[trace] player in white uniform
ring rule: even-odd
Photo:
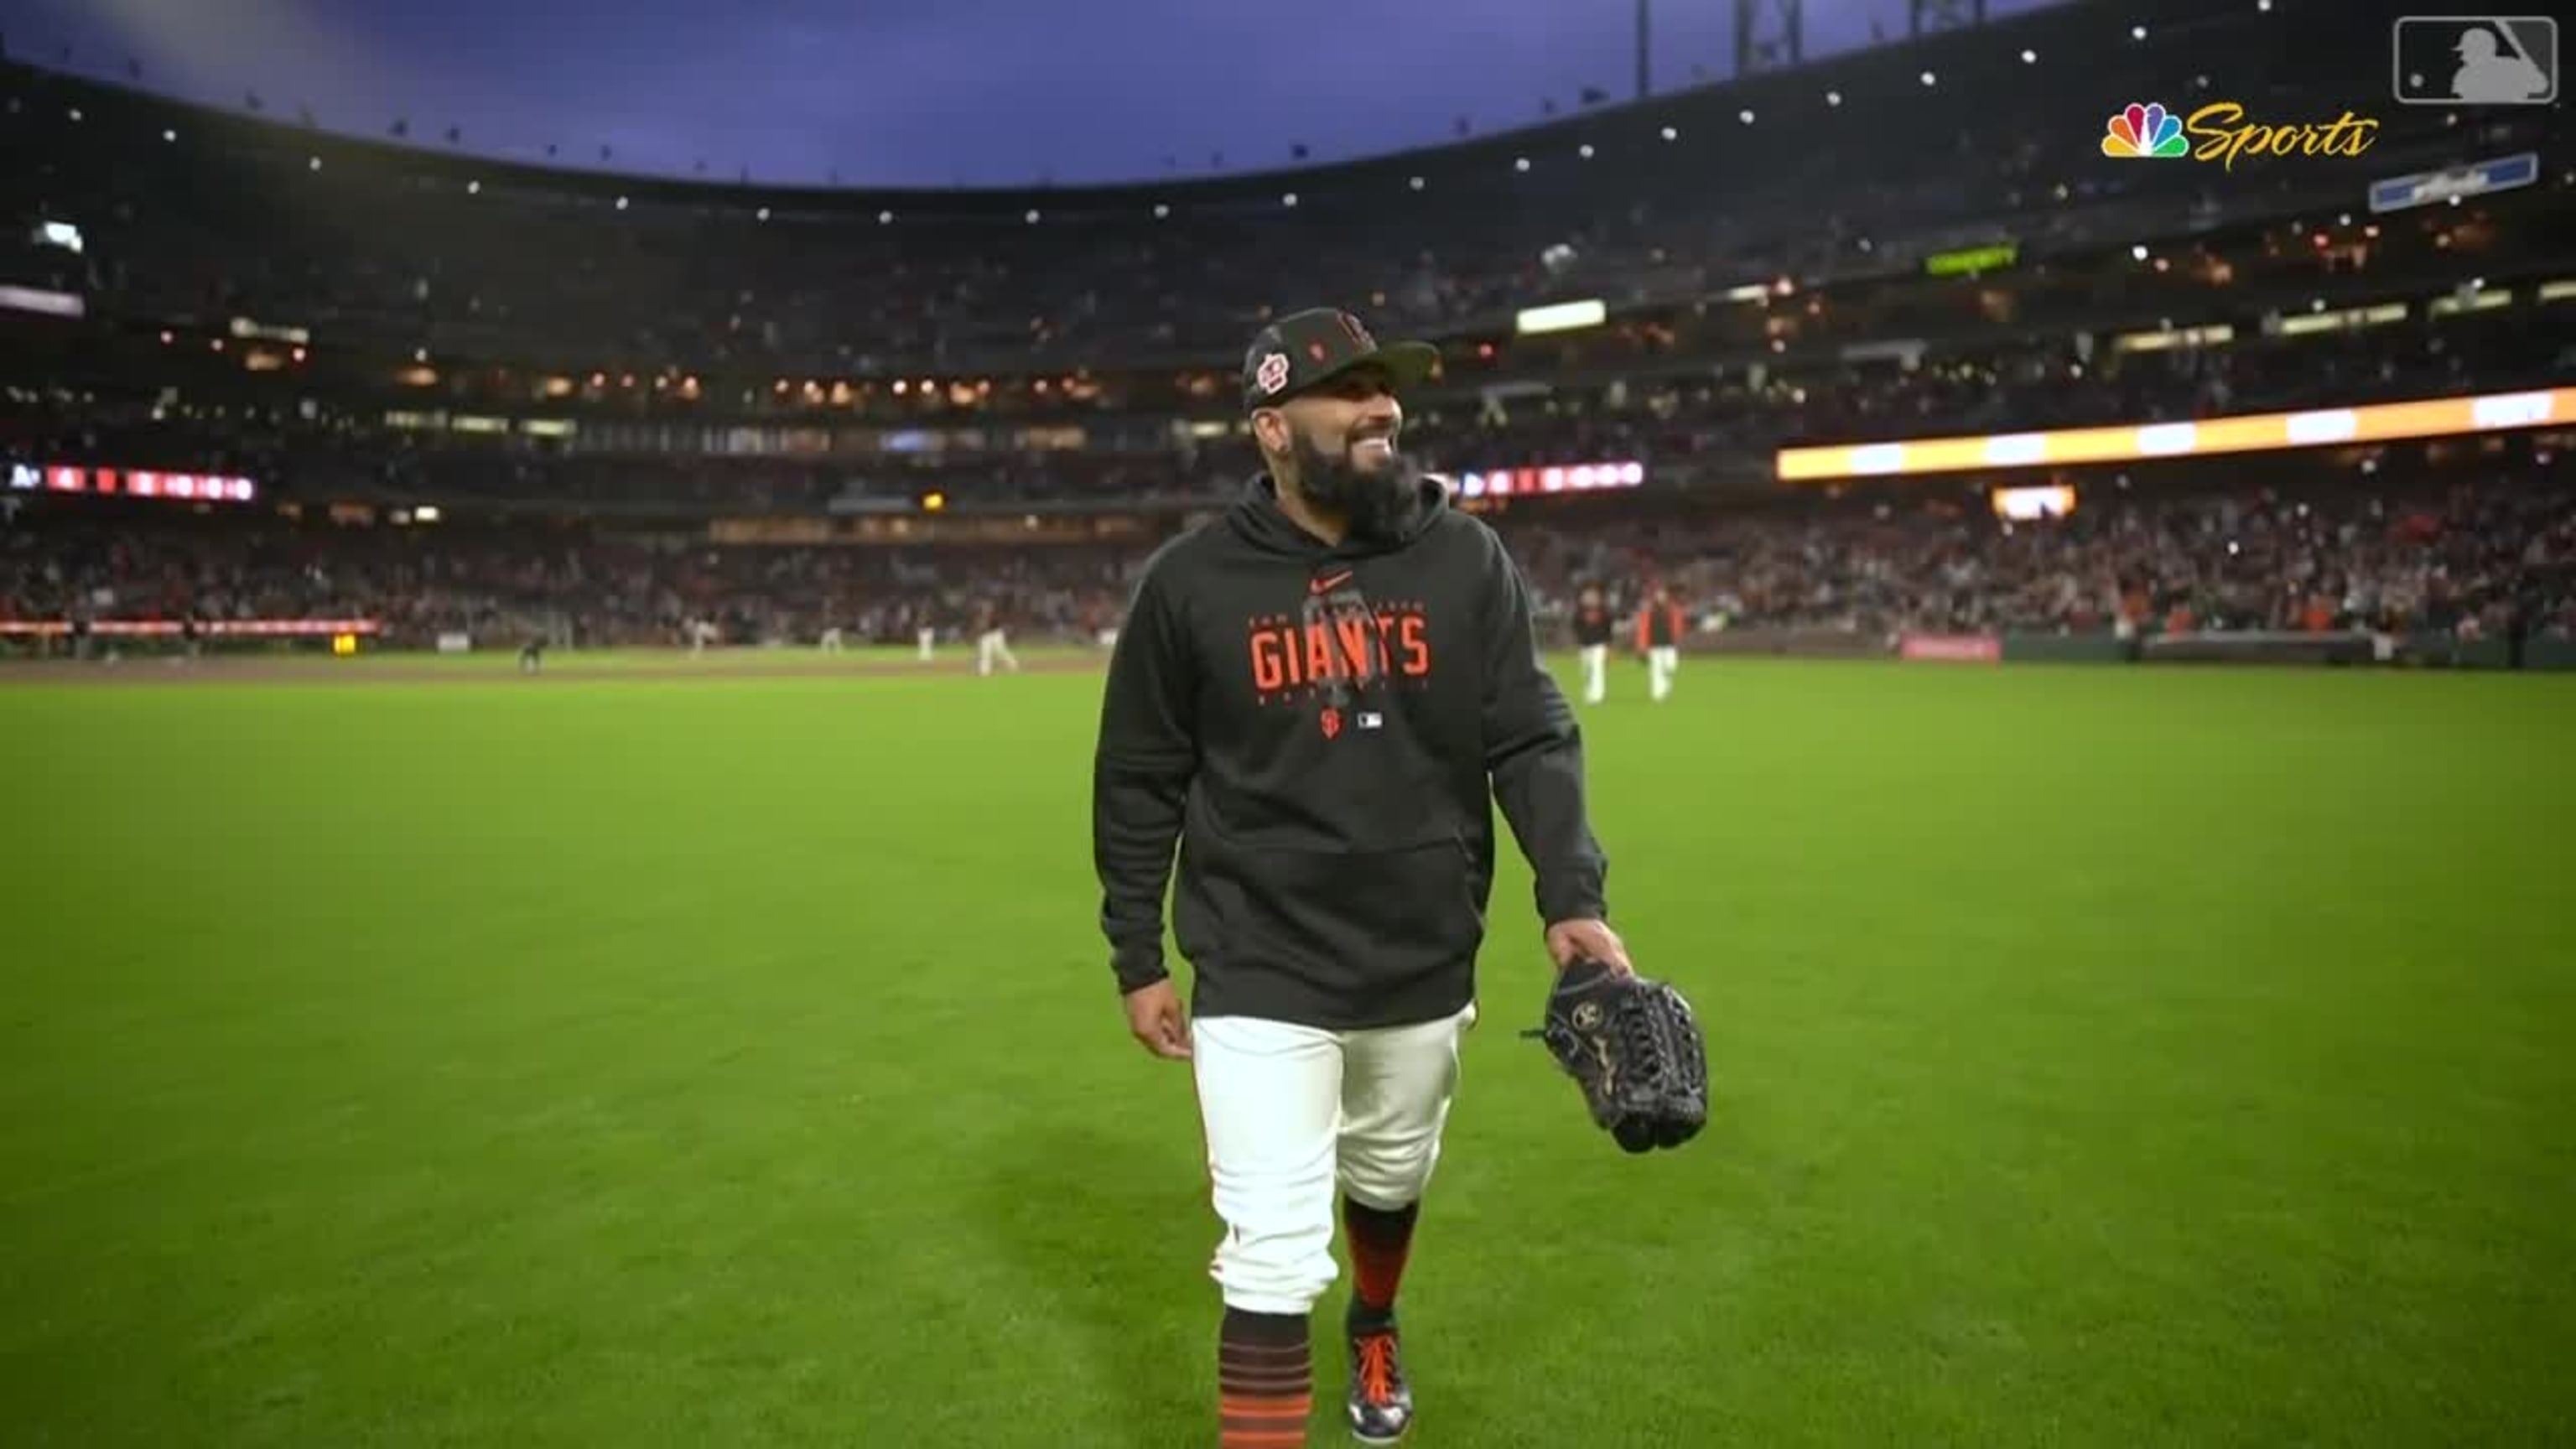
[[[977,670],[978,676],[990,676],[998,665],[1010,672],[1018,672],[1021,665],[1009,646],[1006,629],[998,606],[987,603],[978,608]]]

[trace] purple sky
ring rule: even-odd
[[[812,0],[431,0],[0,0],[0,31],[14,56],[53,66],[69,45],[71,70],[120,79],[131,56],[154,89],[234,107],[256,89],[276,116],[308,103],[326,128],[377,134],[402,115],[418,140],[460,124],[469,150],[536,160],[554,142],[566,163],[596,166],[604,143],[616,170],[689,175],[701,159],[720,177],[749,165],[757,179],[861,185],[1021,185],[1049,175],[1061,184],[1209,174],[1214,152],[1232,172],[1290,165],[1289,145],[1304,142],[1321,161],[1444,141],[1461,114],[1484,133],[1538,121],[1543,96],[1570,112],[1587,84],[1624,101],[1633,93],[1633,0],[1425,0],[1409,5],[1323,0],[1292,6],[1201,0]],[[1696,64],[1716,78],[1731,70],[1731,4],[1723,0],[1655,0],[1653,59],[1657,90],[1685,87]],[[1901,37],[1906,0],[1805,0],[1809,58],[1868,42],[1872,20]],[[1997,17],[2045,0],[1989,0]]]

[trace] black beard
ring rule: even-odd
[[[1390,466],[1376,472],[1364,471],[1352,461],[1348,447],[1337,454],[1327,454],[1300,432],[1292,444],[1300,490],[1311,505],[1341,517],[1354,537],[1375,540],[1391,540],[1409,513],[1420,475],[1418,467],[1400,453],[1392,453]]]

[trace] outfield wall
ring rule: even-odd
[[[2422,632],[2398,637],[2360,632],[2317,633],[2282,631],[2203,632],[2125,637],[2112,633],[1878,634],[1836,629],[1750,627],[1698,633],[1685,642],[1685,653],[1722,657],[1891,658],[1912,662],[1964,664],[2246,664],[2270,666],[2384,667],[2495,670],[2576,671],[2576,640],[2532,639],[2519,645],[2500,639],[2462,639],[2448,633]]]

